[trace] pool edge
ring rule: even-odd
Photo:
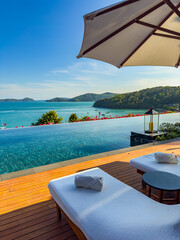
[[[0,174],[0,182],[3,181],[8,180],[19,177],[25,176],[42,172],[58,168],[68,166],[75,164],[84,162],[105,157],[116,155],[121,153],[130,152],[136,150],[143,149],[156,145],[160,145],[171,142],[179,141],[180,140],[179,136],[178,138],[167,140],[165,141],[149,143],[132,147],[125,148],[111,151],[101,153],[74,159],[64,161],[55,163],[27,169],[9,173],[4,174]]]

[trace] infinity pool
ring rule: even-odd
[[[66,124],[46,126],[25,128],[0,130],[0,174],[2,174],[45,165],[72,159],[100,153],[124,148],[130,146],[130,131],[143,131],[143,117],[136,117],[134,118],[117,119],[97,121]],[[169,121],[170,122],[176,122],[180,120],[180,113],[175,114],[168,114],[160,116],[161,122]]]

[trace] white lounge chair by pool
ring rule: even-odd
[[[81,233],[78,239],[99,240],[108,240],[112,239],[121,240],[171,240],[179,240],[180,232],[180,204],[174,205],[167,205],[159,203],[151,199],[134,189],[111,176],[98,168],[94,168],[77,174],[103,177],[104,182],[102,191],[98,191],[80,188],[76,188],[74,182],[75,174],[54,180],[50,182],[48,187],[53,198],[59,207],[65,214],[65,215]]]
[[[178,176],[180,176],[180,159],[178,156],[178,164],[159,163],[158,164],[155,160],[154,153],[151,154],[147,155],[146,155],[136,158],[135,158],[130,161],[130,165],[138,170],[143,171],[141,172],[156,171],[161,171],[168,172],[174,174]]]

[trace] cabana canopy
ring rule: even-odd
[[[142,66],[146,65],[155,66],[173,66],[178,67],[180,63],[180,0],[126,0],[114,5],[99,10],[86,15],[84,17],[85,28],[82,46],[79,54],[77,58],[85,57],[95,59],[109,63],[119,68],[123,66]]]

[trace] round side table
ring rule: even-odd
[[[176,191],[176,200],[177,204],[179,201],[180,183],[180,177],[171,173],[159,171],[151,171],[143,174],[142,180],[148,185],[148,196],[151,197],[151,187],[152,187],[159,190],[159,201],[162,202],[163,202],[163,191]]]

